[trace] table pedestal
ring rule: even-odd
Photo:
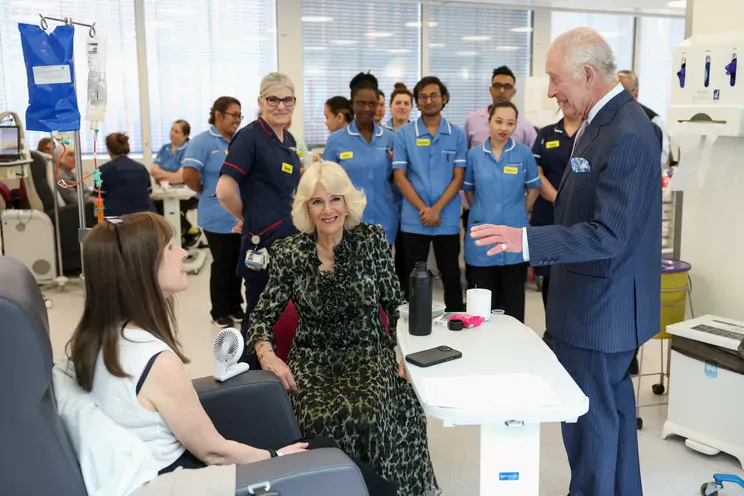
[[[480,426],[480,494],[484,496],[539,496],[540,431],[540,424],[523,424],[519,421],[510,423],[488,424]]]

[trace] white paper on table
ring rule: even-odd
[[[455,408],[523,408],[527,409],[554,406],[558,404],[556,394],[552,387],[541,377],[530,374],[520,373],[487,376],[452,377],[440,378],[423,378],[424,396],[428,404],[432,406]]]

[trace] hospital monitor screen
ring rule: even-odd
[[[12,161],[20,158],[20,129],[16,126],[0,126],[0,161]]]

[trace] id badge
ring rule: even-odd
[[[251,270],[260,271],[265,269],[268,267],[269,259],[268,251],[264,248],[258,250],[249,250],[246,255],[244,263],[247,268]]]

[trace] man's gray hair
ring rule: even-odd
[[[574,78],[580,78],[584,73],[584,65],[594,66],[607,84],[617,80],[615,59],[611,48],[598,32],[586,27],[580,27],[563,33],[554,40],[550,47],[560,48],[565,57],[565,67]]]
[[[619,76],[624,76],[629,79],[632,83],[633,86],[632,86],[631,90],[638,88],[639,82],[638,76],[634,71],[630,70],[621,70],[617,72]]]
[[[269,94],[286,88],[295,96],[295,88],[293,83],[289,77],[283,73],[273,72],[263,78],[260,85],[260,96],[263,97]]]

